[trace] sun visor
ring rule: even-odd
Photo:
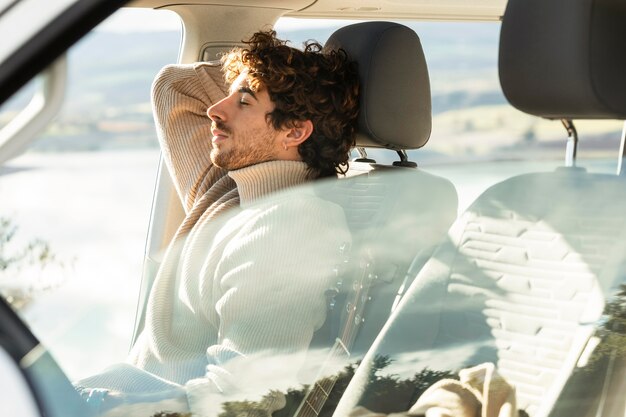
[[[360,75],[360,108],[356,140],[357,146],[370,147],[383,147],[396,150],[421,148],[428,140],[431,130],[431,100],[429,79],[426,63],[419,38],[414,31],[403,25],[387,22],[365,22],[344,27],[333,33],[326,44],[325,49],[344,49],[352,60],[357,61]]]
[[[499,74],[503,92],[510,103],[521,111],[550,119],[626,119],[626,2],[619,0],[509,0],[502,22],[499,53]]]

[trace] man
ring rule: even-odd
[[[297,369],[314,333],[325,321],[326,303],[325,292],[333,283],[333,268],[342,261],[340,249],[350,239],[341,209],[305,190],[293,195],[280,192],[314,179],[345,172],[358,112],[358,78],[354,64],[341,52],[323,52],[319,43],[310,43],[301,51],[287,46],[273,31],[255,33],[242,49],[237,47],[223,58],[221,66],[204,63],[164,67],[153,85],[154,114],[164,156],[187,214],[166,254],[149,296],[145,327],[128,357],[131,366],[123,366],[77,384],[84,387],[106,387],[117,392],[138,394],[139,401],[150,401],[144,393],[165,392],[153,398],[177,397],[168,391],[182,386],[189,410],[198,415],[214,415],[219,396],[267,381],[279,368],[257,366],[277,354],[294,361],[281,365]],[[222,69],[231,89],[222,91]]]

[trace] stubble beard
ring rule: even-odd
[[[232,135],[227,139],[229,146],[222,146],[214,144],[210,154],[210,159],[215,166],[228,170],[235,170],[263,162],[276,160],[276,151],[274,147],[274,141],[275,137],[270,130],[259,129],[243,132],[238,135]]]

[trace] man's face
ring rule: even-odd
[[[268,123],[267,114],[273,111],[275,105],[271,102],[267,90],[263,88],[255,92],[250,89],[246,73],[239,76],[231,86],[229,95],[209,108],[207,113],[212,122],[212,142],[213,148],[210,155],[212,162],[217,166],[230,170],[238,169],[262,162],[275,160],[281,148],[279,133]]]

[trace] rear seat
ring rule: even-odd
[[[356,405],[369,406],[367,384],[377,356],[383,355],[392,358],[395,373],[417,373],[425,367],[436,370],[454,371],[486,361],[495,363],[499,372],[517,388],[517,406],[533,417],[545,417],[549,414],[601,319],[606,297],[625,281],[623,269],[626,264],[626,183],[623,177],[588,173],[583,168],[565,167],[554,172],[520,175],[495,185],[483,193],[452,226],[448,239],[425,265],[360,366],[336,411],[335,416],[347,415]],[[626,119],[626,65],[622,45],[626,24],[626,10],[615,2],[558,0],[509,0],[502,26],[500,49],[500,78],[506,96],[512,104],[524,111],[550,119],[598,118]],[[371,410],[386,412],[407,410],[416,399],[412,395],[395,399],[397,410]]]

